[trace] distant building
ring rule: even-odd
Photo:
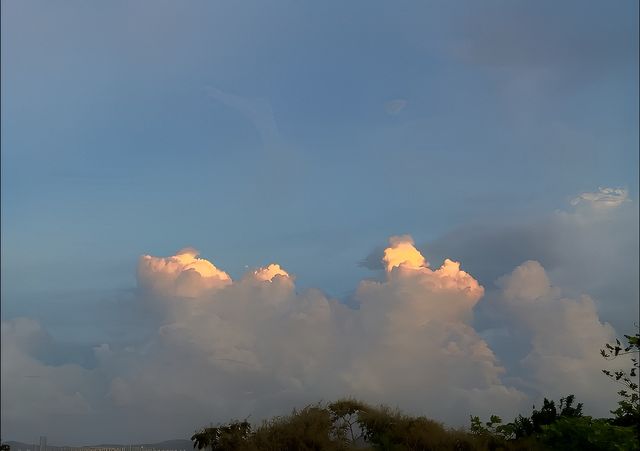
[[[39,451],[47,451],[47,440],[46,436],[40,436],[40,446]]]

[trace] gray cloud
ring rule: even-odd
[[[477,277],[479,281],[490,289],[494,287],[493,281],[527,259],[539,261],[548,272],[551,279],[574,296],[586,292],[595,299],[601,316],[618,330],[627,330],[631,325],[629,314],[636,312],[632,317],[637,317],[638,307],[637,300],[639,295],[637,281],[638,267],[638,202],[627,201],[627,196],[615,195],[615,206],[608,201],[609,208],[602,208],[603,197],[591,202],[582,201],[567,211],[558,211],[550,215],[519,224],[470,226],[457,229],[422,247],[428,260],[437,262],[447,257],[461,261],[466,269]],[[484,317],[481,308],[478,317]]]
[[[469,62],[495,67],[529,70],[544,70],[561,71],[584,79],[598,76],[604,72],[619,68],[621,64],[632,65],[637,64],[638,53],[637,18],[630,14],[626,5],[621,4],[613,7],[608,3],[593,4],[587,9],[579,2],[574,3],[575,7],[558,8],[554,2],[488,2],[481,5],[476,4],[466,9],[455,26],[460,27],[460,35],[465,37],[456,49],[459,56]]]
[[[515,347],[510,337],[526,337],[520,358],[511,360],[511,381],[525,391],[528,387],[540,396],[549,396],[557,398],[573,392],[595,415],[607,416],[618,388],[603,376],[599,370],[617,365],[628,365],[630,361],[611,364],[603,360],[598,351],[606,343],[614,340],[615,332],[611,325],[600,320],[596,303],[588,296],[567,297],[561,288],[552,285],[543,267],[537,261],[527,261],[497,281],[501,290],[490,296],[485,305],[503,316],[503,326],[506,333],[495,341],[504,340],[502,349]]]

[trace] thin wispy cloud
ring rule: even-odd
[[[403,110],[404,110],[408,103],[408,101],[404,99],[395,99],[389,101],[385,103],[385,110],[388,114],[393,115],[397,115]]]
[[[281,145],[279,132],[275,117],[270,104],[266,99],[258,98],[254,99],[241,96],[223,91],[215,87],[205,87],[207,95],[229,107],[235,109],[249,120],[258,132],[263,144],[266,148],[271,150]]]

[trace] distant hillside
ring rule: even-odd
[[[108,444],[88,445],[72,447],[73,448],[92,448],[97,447],[125,448],[130,446],[134,448],[141,448],[141,447],[160,450],[189,450],[193,449],[193,445],[190,440],[182,439],[175,439],[156,443],[138,444]],[[25,449],[39,450],[39,444],[29,444],[21,442],[11,441],[7,441],[3,442],[9,445],[12,450]],[[69,446],[63,445],[54,445],[48,444],[47,447],[49,451],[57,451],[62,448],[69,448]]]
[[[20,442],[12,441],[4,441],[3,443],[8,445],[10,446],[12,450],[17,449],[23,449],[32,448],[32,449],[36,447],[36,445],[32,444],[28,444]]]
[[[92,445],[90,446],[103,447],[126,447],[130,446],[135,447],[140,447],[157,449],[161,450],[182,449],[190,450],[193,449],[193,444],[190,440],[182,439],[174,439],[172,440],[168,440],[156,443],[136,444],[128,444],[124,445],[120,444],[108,444]]]

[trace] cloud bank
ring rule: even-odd
[[[188,436],[194,429],[212,421],[251,416],[252,421],[288,411],[293,406],[350,395],[372,402],[383,402],[458,425],[466,424],[469,413],[511,415],[528,409],[543,396],[559,396],[574,392],[590,412],[604,415],[615,403],[615,389],[599,371],[605,366],[597,350],[615,335],[611,326],[601,321],[591,297],[569,298],[552,285],[543,267],[536,261],[527,261],[498,280],[499,290],[486,298],[484,287],[457,262],[446,258],[440,267],[432,269],[409,235],[392,237],[383,253],[384,276],[379,280],[362,280],[357,287],[352,308],[314,289],[298,292],[292,275],[276,263],[249,271],[236,280],[188,247],[169,257],[141,256],[137,267],[138,299],[157,324],[146,341],[128,346],[101,345],[94,349],[97,366],[91,370],[74,364],[54,365],[38,360],[38,348],[51,339],[35,320],[17,319],[2,322],[2,428],[10,438],[33,440],[33,431],[50,436],[50,441],[143,441]],[[498,320],[500,333],[489,341],[474,328],[474,310],[483,301]],[[501,359],[499,350],[519,342],[524,344],[518,357]]]

